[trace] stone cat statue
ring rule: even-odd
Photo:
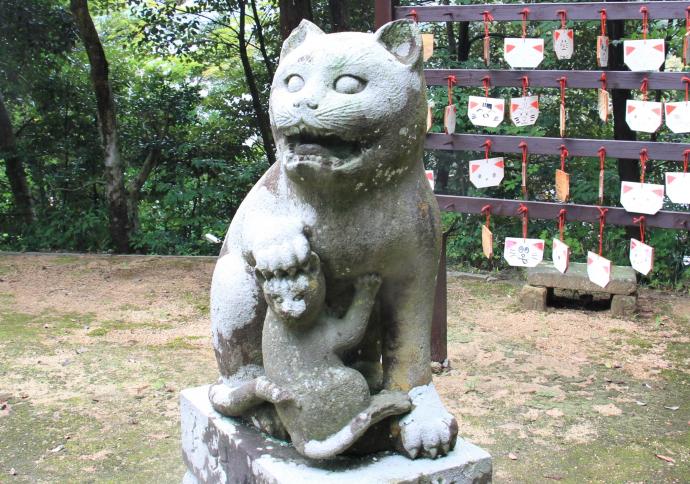
[[[339,355],[356,345],[364,335],[381,281],[380,277],[372,274],[359,277],[355,283],[355,293],[351,304],[342,320],[329,315],[325,306],[325,280],[318,256],[312,253],[306,266],[291,274],[282,273],[267,280],[257,271],[268,308],[263,330],[263,359],[266,375],[235,388],[232,393],[233,400],[226,403],[224,410],[236,416],[244,414],[251,405],[257,405],[266,401],[273,404],[295,447],[301,454],[314,459],[330,458],[347,450],[373,425],[390,416],[408,412],[412,408],[408,394],[401,392],[382,392],[372,397],[367,382],[359,372],[344,365]]]
[[[426,89],[422,69],[422,43],[415,23],[404,20],[388,23],[372,34],[358,33],[326,34],[306,20],[285,40],[271,90],[270,113],[278,158],[243,201],[230,225],[214,273],[211,292],[211,310],[213,343],[221,378],[208,392],[215,410],[227,415],[234,390],[263,375],[262,329],[267,307],[254,267],[267,279],[304,265],[313,251],[319,255],[326,282],[328,307],[340,318],[352,303],[355,282],[365,274],[378,273],[382,281],[376,297],[378,310],[372,314],[363,341],[342,357],[345,364],[363,374],[373,395],[383,390],[407,392],[414,408],[407,415],[386,420],[397,449],[411,458],[444,456],[455,444],[458,423],[445,409],[432,384],[430,364],[430,331],[441,237],[439,209],[425,176],[422,160],[426,126]],[[244,417],[262,430],[280,437],[286,434],[272,404],[247,407]]]

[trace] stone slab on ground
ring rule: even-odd
[[[550,262],[542,262],[536,267],[527,269],[527,284],[541,287],[565,289],[588,293],[606,293],[616,295],[632,295],[637,293],[637,282],[635,271],[630,266],[612,266],[612,279],[604,289],[591,282],[588,277],[586,263],[570,263],[567,273],[562,275]]]
[[[269,483],[274,484],[312,483],[316,484],[343,483],[361,484],[366,483],[407,483],[450,482],[459,484],[466,483],[490,483],[492,476],[492,457],[484,450],[459,438],[455,449],[444,458],[411,460],[400,455],[389,453],[381,453],[361,458],[341,457],[322,462],[311,461],[298,454],[293,447],[277,440],[269,438],[252,428],[234,419],[224,417],[213,410],[207,396],[208,386],[184,389],[180,398],[183,457],[188,470],[184,478],[184,484],[206,483]]]

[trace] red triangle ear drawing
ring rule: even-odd
[[[589,265],[593,264],[594,261],[592,257],[588,257],[587,264]]]
[[[654,111],[652,112],[659,116],[661,116],[661,109],[659,108],[655,108],[651,110]]]
[[[471,168],[472,173],[476,172],[480,167],[479,164],[473,164],[472,163]]]
[[[673,176],[674,175],[667,174],[667,182],[670,184],[674,182],[674,179],[675,181],[677,177]]]
[[[574,37],[574,32],[571,28],[569,31],[568,29],[568,37],[572,40]]]
[[[473,109],[478,106],[478,103],[476,102],[470,102],[469,105],[470,109]]]
[[[506,44],[505,47],[506,53],[508,53],[512,51],[516,46],[513,44]]]
[[[559,40],[559,39],[561,32],[559,30],[555,30],[557,31],[554,31],[554,36],[555,40]]]
[[[532,47],[539,52],[543,52],[543,45],[541,44],[539,44]]]
[[[530,105],[536,109],[539,109],[539,101],[537,101],[539,100],[535,101]]]
[[[653,193],[662,198],[663,198],[664,194],[664,190],[662,189],[657,189],[653,190]]]
[[[623,193],[626,193],[632,190],[633,190],[633,186],[632,186],[628,184],[624,183],[622,189],[623,189]]]
[[[519,107],[519,104],[515,103],[511,103],[511,112],[515,112]]]
[[[637,244],[635,240],[631,240],[631,248],[635,249],[634,248],[638,245]]]
[[[502,160],[497,162],[496,161],[495,166],[500,168],[504,168],[504,161]]]
[[[542,250],[544,249],[544,243],[542,242],[537,242],[539,243],[535,243],[534,246],[541,251]]]
[[[665,43],[661,42],[654,45],[653,48],[661,52],[665,51],[664,50],[664,44]]]
[[[636,108],[636,106],[632,105],[628,105],[627,108],[627,113],[629,113],[633,112]]]
[[[628,55],[630,55],[632,52],[636,50],[636,47],[630,46],[626,46],[625,50],[625,54]]]
[[[676,106],[668,105],[669,104],[665,105],[666,111],[667,114],[671,114],[676,108]]]
[[[610,266],[607,265],[603,267],[605,272],[608,273],[610,272]]]
[[[502,112],[504,111],[504,104],[501,103],[496,105],[496,109]]]

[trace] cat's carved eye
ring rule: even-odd
[[[334,84],[334,88],[337,92],[345,94],[355,94],[360,92],[364,89],[366,85],[366,81],[357,77],[349,75],[343,75],[336,79]]]
[[[290,76],[286,80],[286,85],[289,92],[296,92],[300,90],[304,87],[304,79],[300,76],[295,74]]]

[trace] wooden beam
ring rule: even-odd
[[[378,29],[383,25],[393,20],[393,11],[392,0],[375,0],[375,28]]]
[[[566,76],[568,88],[600,88],[602,74],[606,74],[607,85],[609,89],[640,89],[643,80],[647,78],[649,83],[648,88],[654,90],[684,90],[686,85],[682,79],[688,76],[688,72],[641,72],[619,71],[583,71],[561,70],[499,70],[477,69],[429,69],[424,71],[427,85],[436,86],[447,86],[447,78],[452,75],[456,77],[456,86],[482,86],[482,79],[488,75],[491,87],[522,87],[522,77],[528,77],[530,87],[553,88],[560,88],[559,79]]]
[[[598,206],[547,202],[512,200],[477,197],[441,195],[435,195],[441,211],[450,211],[471,214],[481,214],[482,206],[491,205],[491,214],[497,216],[506,216],[515,217],[522,216],[516,212],[522,203],[529,208],[529,219],[557,219],[561,209],[567,209],[566,221],[570,222],[575,221],[598,223],[599,219]],[[690,230],[690,212],[661,211],[654,215],[645,215],[646,226],[670,229]],[[606,225],[634,226],[638,225],[632,219],[640,214],[630,213],[619,207],[602,207],[608,209],[606,220]]]
[[[498,153],[521,153],[520,143],[524,141],[528,144],[528,153],[534,154],[558,156],[560,152],[560,146],[565,145],[569,152],[570,156],[598,157],[598,151],[601,147],[605,148],[609,157],[628,159],[639,159],[640,149],[647,149],[650,159],[666,161],[682,161],[684,150],[690,150],[690,143],[647,142],[643,141],[624,141],[589,139],[559,138],[479,134],[455,134],[451,135],[431,133],[426,136],[425,148],[433,150],[451,150],[484,152],[483,143],[488,139],[492,141],[491,151]]]
[[[419,22],[483,21],[483,11],[489,11],[496,21],[515,21],[522,20],[520,13],[525,7],[529,9],[528,21],[556,21],[560,19],[557,11],[566,10],[568,20],[600,20],[600,9],[605,8],[609,20],[643,19],[639,9],[643,6],[648,8],[650,20],[659,19],[684,19],[690,2],[684,1],[652,1],[650,2],[624,2],[618,3],[596,2],[551,3],[515,4],[491,4],[440,6],[395,7],[394,12],[395,19],[406,18],[415,10]]]

